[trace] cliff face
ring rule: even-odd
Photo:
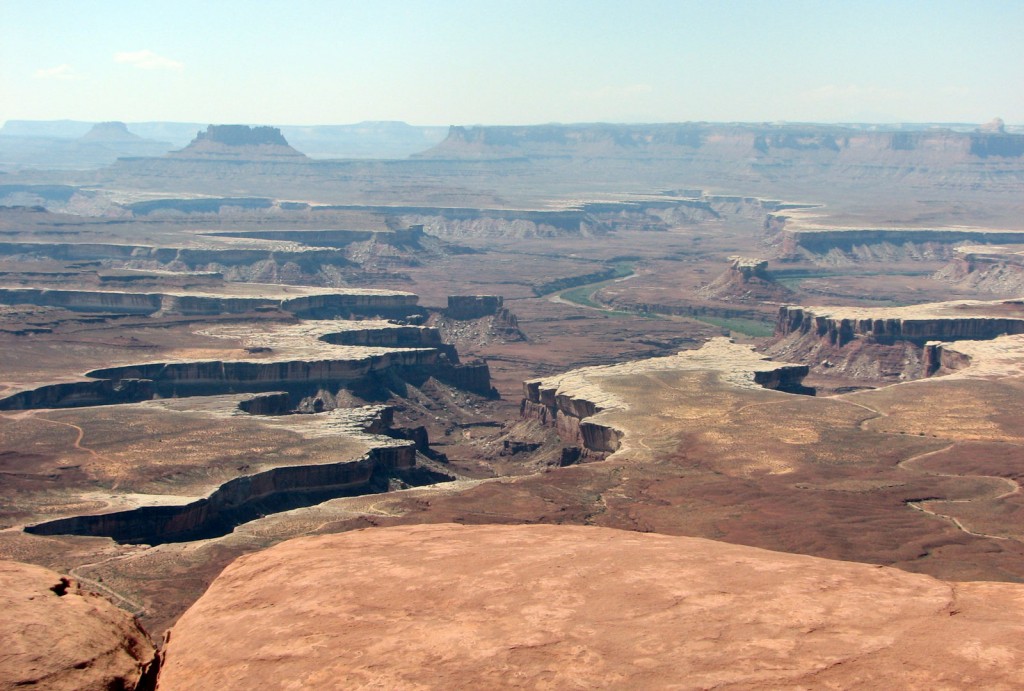
[[[972,246],[958,247],[954,253],[950,263],[934,274],[934,278],[948,282],[955,285],[1006,296],[1024,294],[1024,253],[1019,245],[1013,248],[994,246]]]
[[[228,481],[206,498],[181,506],[153,506],[99,515],[78,516],[27,526],[26,532],[41,535],[67,534],[109,537],[120,543],[156,545],[171,542],[202,539],[226,534],[235,526],[264,514],[319,502],[330,498],[372,492],[374,477],[383,479],[376,484],[386,487],[386,477],[394,471],[409,469],[415,465],[415,442],[396,442],[374,449],[361,459],[331,464],[282,467]]]
[[[793,334],[812,335],[840,348],[857,338],[864,338],[876,343],[891,344],[897,341],[908,341],[922,346],[928,340],[988,340],[1004,334],[1024,333],[1024,316],[987,316],[925,315],[917,318],[910,316],[886,316],[886,310],[857,310],[855,315],[844,316],[843,309],[815,308],[784,306],[780,311],[775,335],[784,337]]]
[[[804,257],[812,259],[830,258],[834,262],[838,257],[848,261],[925,258],[933,260],[952,257],[955,244],[968,242],[980,244],[1024,242],[1024,231],[1001,231],[981,229],[935,229],[903,228],[899,229],[784,229],[776,236],[782,255],[789,257]]]
[[[619,449],[624,431],[604,421],[600,413],[607,410],[619,410],[628,406],[602,386],[602,380],[609,377],[628,376],[665,370],[702,371],[715,372],[737,387],[760,387],[793,393],[813,393],[813,389],[805,388],[801,382],[808,372],[808,366],[770,361],[752,351],[751,347],[734,344],[724,337],[710,340],[698,351],[683,351],[676,355],[609,366],[582,368],[558,376],[525,381],[520,411],[521,418],[535,420],[555,428],[562,440],[601,457]]]
[[[475,319],[496,314],[503,304],[502,296],[486,295],[469,296],[461,295],[459,296],[448,296],[446,315],[452,319],[463,320]]]
[[[827,369],[855,378],[878,379],[913,379],[933,373],[938,369],[937,354],[925,345],[930,341],[987,341],[1003,335],[1024,333],[1024,311],[1017,301],[986,302],[963,301],[901,308],[780,307],[774,340],[765,349],[774,356],[790,358],[812,363],[816,369]]]
[[[485,395],[493,395],[488,366],[483,360],[461,365],[455,347],[442,342],[437,328],[405,326],[382,321],[330,321],[324,320],[280,327],[263,332],[236,325],[207,330],[205,335],[242,341],[252,359],[194,360],[143,363],[91,370],[84,375],[98,381],[63,382],[13,392],[0,399],[0,410],[111,404],[174,396],[206,395],[233,392],[264,392],[326,386],[350,385],[389,371],[399,378],[425,379],[434,376],[454,386]]]

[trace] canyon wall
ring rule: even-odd
[[[68,290],[45,288],[0,288],[0,304],[27,304],[62,307],[70,310],[107,312],[143,315],[161,313],[191,315],[238,314],[264,309],[278,309],[300,316],[334,316],[352,314],[380,314],[390,316],[407,316],[412,312],[418,312],[418,298],[415,294],[390,291],[352,290],[345,292],[323,292],[287,298],[221,294],[187,293],[151,293],[105,290]],[[280,290],[280,286],[267,287],[276,292]]]
[[[602,457],[618,450],[626,431],[602,419],[600,412],[629,408],[602,381],[608,377],[636,377],[652,372],[675,371],[701,371],[718,373],[728,384],[739,387],[765,388],[796,394],[813,394],[814,390],[803,386],[802,381],[810,369],[805,365],[770,361],[747,346],[736,344],[725,338],[716,338],[709,341],[699,350],[681,352],[672,356],[623,363],[616,365],[589,367],[570,371],[561,375],[524,381],[520,417],[554,427],[563,441],[582,448],[585,453]]]
[[[306,505],[328,498],[373,491],[371,485],[374,475],[386,476],[389,472],[412,468],[415,464],[415,443],[391,440],[389,445],[374,449],[360,459],[330,464],[281,467],[228,481],[207,497],[180,506],[151,506],[99,515],[88,515],[59,519],[25,527],[26,532],[41,535],[81,535],[109,537],[118,542],[150,545],[199,539],[226,534],[235,526],[272,510],[282,510],[283,506]]]
[[[921,347],[928,340],[988,340],[1004,334],[1024,334],[1024,317],[934,315],[917,317],[907,316],[885,316],[885,310],[873,310],[881,316],[871,316],[872,310],[863,310],[855,316],[845,316],[842,308],[835,308],[833,312],[823,311],[830,308],[817,308],[786,306],[780,308],[775,335],[784,337],[792,334],[811,335],[834,345],[842,347],[856,338],[864,338],[880,344],[891,344],[897,341],[909,341]]]
[[[818,258],[837,254],[849,261],[873,261],[900,258],[913,259],[917,258],[940,259],[952,257],[954,246],[959,243],[987,244],[1024,242],[1024,231],[1004,231],[981,229],[930,229],[910,228],[876,229],[783,229],[775,238],[781,254],[786,257],[799,257]]]

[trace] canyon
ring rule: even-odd
[[[134,655],[120,674],[125,688],[194,688],[198,674],[237,689],[253,669],[269,680],[403,686],[438,679],[492,685],[513,674],[525,684],[656,685],[678,673],[707,685],[873,685],[891,679],[920,684],[1013,686],[1024,566],[1024,406],[1024,313],[1020,293],[1022,137],[1013,132],[843,126],[692,123],[453,128],[405,160],[325,160],[303,149],[287,127],[194,126],[173,140],[177,153],[130,157],[87,170],[11,169],[0,189],[0,555],[18,582],[56,583],[125,612],[113,635]],[[314,641],[328,637],[353,653],[325,658]]]

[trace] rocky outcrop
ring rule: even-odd
[[[444,314],[452,319],[461,320],[468,320],[495,315],[503,305],[503,297],[494,295],[456,295],[447,297],[447,308]]]
[[[819,371],[829,371],[853,378],[889,380],[915,379],[936,372],[939,368],[936,355],[927,345],[930,341],[986,341],[1007,334],[1024,334],[1024,305],[1019,301],[959,301],[897,308],[809,307],[787,306],[780,308],[775,338],[765,349],[770,355],[809,362]]]
[[[1016,335],[1006,335],[991,340],[981,341],[940,342],[936,341],[926,343],[924,349],[924,362],[927,375],[953,375],[964,378],[1003,376],[1019,376],[1024,374],[1024,336]]]
[[[759,258],[743,257],[731,257],[730,267],[710,283],[698,289],[698,294],[709,299],[730,302],[782,302],[792,297],[792,292],[784,286],[776,282],[768,270],[768,260]]]
[[[949,264],[935,273],[933,277],[959,287],[964,287],[973,290],[1010,296],[1024,294],[1024,249],[1020,246],[1013,247],[968,245],[956,248]]]
[[[990,303],[974,301],[962,301],[902,308],[843,308],[785,306],[780,308],[776,335],[784,337],[796,334],[814,336],[832,345],[842,347],[859,337],[880,344],[892,344],[898,341],[907,341],[922,346],[929,340],[988,340],[1000,335],[1024,333],[1024,303],[1013,301]]]
[[[447,239],[490,237],[517,237],[522,238],[599,235],[607,232],[608,228],[594,217],[580,209],[555,210],[528,210],[449,208],[395,208],[390,211],[391,216],[398,224],[422,226],[425,232],[434,236]]]
[[[365,530],[293,540],[234,561],[172,628],[158,687],[162,691],[207,687],[233,689],[261,687],[500,688],[771,688],[978,687],[1005,689],[1016,687],[1024,655],[1024,586],[1014,583],[953,583],[890,568],[775,552],[695,538],[566,525],[476,526],[441,524]]]
[[[628,405],[600,385],[603,379],[660,371],[708,371],[717,373],[733,385],[741,387],[761,387],[794,393],[813,393],[813,389],[802,386],[802,379],[808,372],[808,366],[774,362],[753,352],[749,346],[738,345],[724,338],[716,338],[708,342],[699,351],[680,351],[677,355],[612,365],[577,369],[558,376],[525,381],[520,417],[554,427],[563,441],[600,456],[618,451],[624,430],[604,422],[599,414],[604,410],[625,409]]]
[[[65,691],[122,689],[126,691],[152,689],[156,674],[156,652],[153,644],[131,614],[118,608],[102,597],[84,590],[76,580],[39,566],[3,560],[0,564],[0,637],[5,648],[0,656],[0,689],[27,688]]]

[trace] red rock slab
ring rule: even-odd
[[[447,688],[884,688],[1019,688],[1024,660],[1024,585],[1003,583],[952,583],[889,568],[780,553],[699,539],[578,526],[467,526],[444,524],[375,529],[293,540],[234,561],[172,629],[157,689],[372,688],[403,689]]]
[[[129,613],[117,608],[101,596],[82,591],[75,581],[42,567],[10,561],[0,562],[0,689],[25,688],[54,690],[135,689],[154,660],[155,649],[148,637]]]

